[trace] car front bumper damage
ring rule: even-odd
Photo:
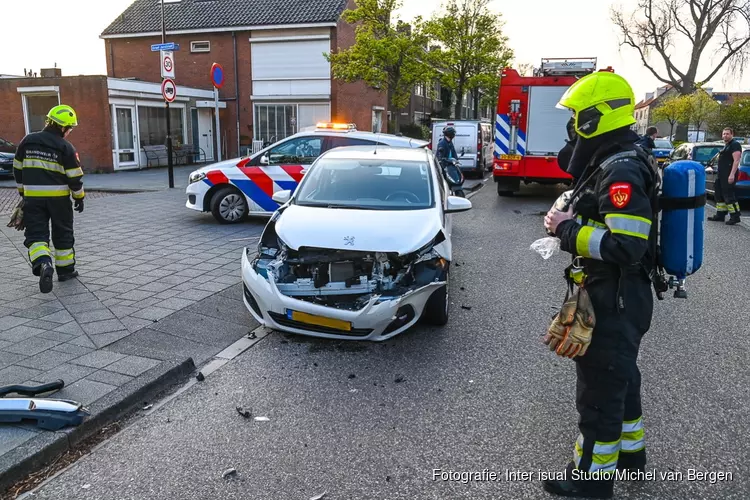
[[[435,291],[446,284],[448,261],[437,256],[434,250],[427,250],[398,269],[390,269],[391,276],[380,275],[387,258],[384,254],[319,250],[290,256],[273,257],[263,253],[255,258],[247,248],[242,253],[243,301],[256,320],[267,327],[292,333],[334,339],[347,339],[381,341],[386,340],[410,328],[419,320],[427,302]],[[305,275],[311,269],[312,275]]]

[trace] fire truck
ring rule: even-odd
[[[545,58],[530,77],[522,77],[515,69],[507,68],[503,71],[499,91],[495,129],[495,141],[493,165],[493,176],[499,196],[511,195],[519,190],[521,182],[546,184],[571,183],[572,177],[562,170],[557,163],[557,153],[564,147],[567,136],[566,125],[572,115],[569,111],[558,109],[556,105],[567,89],[580,78],[595,71],[597,63],[597,58]]]

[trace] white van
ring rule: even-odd
[[[491,123],[479,120],[439,120],[433,122],[432,127],[430,148],[435,152],[439,141],[443,136],[443,130],[450,125],[456,129],[456,135],[453,141],[462,170],[474,173],[481,177],[484,172],[492,169],[493,161],[494,144]]]

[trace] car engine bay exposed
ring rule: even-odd
[[[298,250],[290,249],[277,237],[271,222],[264,233],[259,246],[258,256],[252,261],[253,270],[267,279],[273,278],[275,285],[282,294],[321,305],[350,310],[362,310],[376,295],[379,301],[396,299],[410,291],[445,279],[449,264],[433,247],[444,239],[442,233],[428,245],[408,255],[399,255],[395,253],[372,252],[302,247]]]

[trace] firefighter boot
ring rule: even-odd
[[[575,469],[575,464],[570,461],[565,472],[565,479],[559,480],[547,480],[543,481],[543,487],[545,491],[552,494],[565,497],[584,498],[600,498],[607,499],[613,497],[614,483],[614,477],[611,479],[599,479],[583,480],[578,478],[573,472]],[[579,475],[583,476],[585,474],[583,470],[578,470]]]
[[[717,211],[715,215],[707,218],[707,220],[712,221],[724,222],[727,214],[727,211]]]
[[[740,213],[738,212],[734,212],[730,214],[729,220],[724,224],[729,225],[735,225],[740,223],[741,222],[740,217]]]
[[[79,276],[79,274],[77,270],[75,270],[75,271],[67,273],[59,273],[58,271],[58,281],[63,282],[70,280]]]
[[[634,475],[640,472],[644,472],[645,474],[647,460],[645,448],[636,452],[624,452],[621,450],[618,457],[617,468],[618,471],[625,471],[627,474]]]
[[[53,282],[54,268],[50,262],[43,262],[40,266],[40,273],[39,286],[41,293],[50,293],[53,288]]]

